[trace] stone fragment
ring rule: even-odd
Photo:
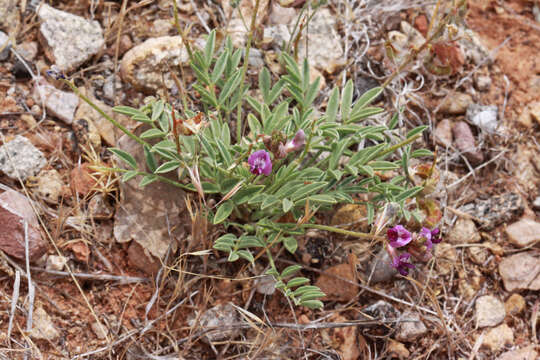
[[[57,89],[42,79],[39,80],[34,87],[33,97],[37,104],[42,104],[42,98],[48,113],[49,114],[53,115],[67,124],[71,124],[73,121],[76,109],[79,103],[79,99],[78,96],[71,92],[65,92]]]
[[[400,311],[398,310],[388,302],[380,300],[363,309],[359,316],[358,315],[358,320],[374,320],[383,322],[387,322],[389,332],[395,330],[394,327],[397,327],[398,323],[394,321],[401,317]]]
[[[450,273],[455,265],[458,258],[457,252],[453,245],[449,244],[450,243],[443,242],[434,247],[434,256],[437,260],[436,264],[438,272],[442,275],[446,275]]]
[[[505,347],[513,346],[514,340],[514,336],[513,331],[507,324],[502,324],[498,326],[487,331],[485,335],[482,343],[482,347],[486,348],[493,353],[495,353],[501,350]]]
[[[476,148],[475,140],[474,136],[468,124],[464,121],[460,121],[455,123],[452,129],[453,134],[454,138],[454,143],[457,149],[463,153],[463,154],[472,165],[478,165],[483,162],[484,158],[483,154],[480,149]]]
[[[453,137],[452,134],[452,121],[448,119],[444,119],[438,123],[434,131],[435,142],[439,145],[445,148],[450,147],[452,144]]]
[[[4,61],[9,58],[10,51],[10,47],[11,47],[8,35],[1,31],[0,32],[0,61]]]
[[[346,327],[327,329],[322,330],[321,334],[323,341],[339,353],[339,358],[343,360],[358,360],[360,356],[359,347],[357,341],[357,335],[358,329],[355,325],[351,327]],[[340,323],[347,322],[350,320],[342,316],[337,314],[328,319],[329,322]]]
[[[283,7],[276,1],[271,1],[271,8],[269,18],[269,25],[275,25],[282,24],[287,25],[291,24],[297,17],[297,9],[290,7]]]
[[[258,7],[255,22],[255,28],[258,29],[262,28],[263,21],[265,21],[267,16],[268,10],[269,0],[263,0],[259,1],[255,0],[244,0],[236,1],[238,6],[233,6],[234,1],[230,0],[226,0],[221,2],[224,13],[227,19],[229,19],[226,29],[227,34],[230,35],[233,45],[238,48],[245,47],[249,30],[246,26],[250,26],[253,13],[258,2]]]
[[[505,289],[510,292],[517,290],[522,290],[526,289],[535,290],[540,290],[540,257],[532,252],[524,252],[503,258],[499,265],[499,271],[504,283]]]
[[[232,325],[240,323],[240,318],[237,311],[231,303],[227,303],[225,304],[221,304],[207,310],[201,314],[197,322],[197,318],[191,319],[187,322],[191,326],[196,326],[204,330],[208,328],[217,330],[206,331],[203,339],[208,343],[225,340],[234,340],[240,333],[240,328],[233,328]]]
[[[10,34],[14,33],[17,29],[20,23],[20,16],[18,6],[19,0],[2,0],[0,3],[0,29]]]
[[[474,222],[469,219],[459,218],[456,222],[452,229],[448,234],[446,238],[449,243],[456,244],[461,244],[476,243],[481,241],[481,237],[478,231]]]
[[[128,251],[128,258],[131,265],[147,274],[152,276],[156,275],[161,267],[161,262],[147,251],[137,242],[133,241],[129,246]]]
[[[525,348],[506,352],[497,358],[497,360],[537,360],[538,352],[534,349],[535,345],[531,345]]]
[[[469,29],[464,30],[461,27],[460,31],[463,32],[462,36],[459,36],[460,40],[459,41],[467,62],[472,62],[476,65],[484,64],[488,65],[492,63],[493,59],[490,55],[490,51],[484,44],[479,35],[475,32]]]
[[[66,188],[58,171],[54,169],[49,170],[45,170],[41,171],[38,175],[34,177],[30,177],[27,181],[27,185],[34,190],[34,193],[39,197],[52,204],[57,204],[59,200],[65,193]]]
[[[492,82],[491,77],[486,75],[481,75],[475,78],[475,84],[478,91],[482,91],[483,92],[488,91],[491,86]]]
[[[114,210],[112,206],[108,202],[105,197],[104,193],[97,193],[92,197],[88,203],[88,215],[94,219],[99,220],[109,219],[114,215]]]
[[[18,135],[13,139],[0,147],[0,170],[12,179],[17,179],[26,180],[28,177],[36,175],[46,164],[46,160],[41,151],[34,147],[32,143],[25,137]]]
[[[467,255],[468,253],[470,260],[479,265],[484,265],[488,259],[490,255],[489,251],[488,251],[487,247],[483,246],[473,246],[467,248]]]
[[[93,176],[91,175],[93,171],[90,167],[90,163],[84,163],[77,166],[72,169],[70,174],[71,182],[71,188],[73,193],[81,196],[85,196],[91,192],[96,184],[97,183]]]
[[[499,195],[492,196],[487,199],[477,199],[473,202],[462,206],[457,210],[459,210],[473,216],[479,220],[482,229],[490,230],[499,225],[505,222],[509,222],[518,217],[524,212],[524,204],[519,194],[513,192],[509,192]]]
[[[30,62],[34,61],[37,55],[38,51],[38,43],[34,41],[28,41],[18,45],[17,46],[17,50],[22,57],[26,60]]]
[[[539,125],[540,125],[540,102],[535,102],[530,104],[529,105],[529,112],[532,119]]]
[[[402,321],[400,322],[396,336],[396,340],[404,342],[412,342],[419,338],[427,333],[427,328],[421,320],[419,314],[407,311],[402,314]]]
[[[366,281],[369,279],[369,283],[373,284],[390,280],[398,273],[396,269],[391,266],[392,261],[387,251],[383,247],[379,252],[373,259],[367,269],[365,276]]]
[[[451,115],[460,115],[465,114],[468,107],[473,103],[473,99],[469,94],[461,93],[455,93],[446,97],[443,101],[445,101],[441,105],[439,110],[443,113]]]
[[[37,340],[41,340],[54,341],[60,336],[60,332],[56,328],[51,318],[42,307],[37,307],[33,313],[33,319],[32,328],[29,334],[30,338]]]
[[[506,228],[506,232],[509,238],[509,241],[514,245],[520,248],[526,247],[540,241],[540,223],[530,219],[522,219],[517,222],[510,225]]]
[[[495,133],[497,129],[498,125],[498,109],[496,105],[492,105],[484,106],[472,103],[467,109],[466,116],[468,120],[478,127],[490,133]]]
[[[323,8],[318,10],[311,20],[307,32],[307,39],[300,39],[298,46],[298,54],[301,59],[308,58],[310,64],[319,70],[330,74],[334,73],[337,69],[345,65],[346,61],[342,45],[342,41],[336,29],[336,18],[327,8]]]
[[[107,328],[101,323],[95,322],[91,324],[91,328],[94,333],[97,337],[97,338],[102,340],[107,338],[108,332],[109,332]]]
[[[539,197],[535,197],[537,198],[533,201],[533,205],[532,203],[534,209],[539,210],[540,210],[540,195]]]
[[[142,191],[138,186],[143,176],[137,176],[129,181],[120,183],[120,200],[115,213],[114,234],[117,241],[122,243],[134,240],[158,259],[162,259],[170,246],[175,250],[176,238],[182,238],[185,233],[184,223],[188,226],[192,226],[186,220],[185,204],[184,200],[185,192],[177,187],[158,181],[148,184]],[[146,163],[142,146],[124,134],[117,142],[117,147],[131,154],[137,162],[140,169],[146,169]],[[137,134],[143,131],[142,127],[137,130]],[[174,174],[167,175],[174,179]]]
[[[174,29],[174,25],[170,18],[168,19],[157,19],[153,21],[151,27],[150,32],[154,38],[155,37],[168,36],[170,32]]]
[[[63,256],[53,255],[51,255],[47,257],[46,268],[48,270],[62,271],[65,266],[67,263],[67,258]]]
[[[42,4],[37,10],[37,14],[41,22],[40,29],[40,40],[50,61],[54,62],[59,69],[63,71],[71,71],[87,61],[101,49],[105,44],[102,29],[98,21],[89,21],[79,16],[74,15],[70,13],[58,10],[46,4]]]
[[[275,286],[276,282],[274,278],[270,275],[266,275],[264,276],[259,278],[255,280],[256,291],[261,294],[268,295],[273,295],[276,289]]]
[[[180,67],[188,65],[189,59],[188,53],[183,44],[180,36],[164,36],[166,37],[151,38],[129,50],[122,59],[120,67],[121,75],[123,80],[133,85],[136,89],[150,92],[158,90],[163,87],[163,82],[169,90],[175,85],[174,80],[171,75],[170,71],[179,71]]]
[[[516,315],[520,313],[524,310],[526,303],[525,305],[525,300],[521,295],[517,294],[512,294],[506,301],[505,303],[505,307],[506,313],[512,315]]]
[[[352,300],[358,292],[357,288],[353,286],[349,283],[343,280],[337,279],[336,276],[352,281],[355,281],[355,275],[350,264],[339,264],[326,269],[317,280],[315,285],[319,287],[326,295],[325,300],[341,301],[346,302]]]
[[[17,192],[12,190],[8,190],[0,194],[0,249],[12,256],[21,260],[26,258],[25,251],[25,228],[24,223],[27,222],[28,226],[28,246],[29,260],[34,261],[41,257],[47,249],[48,242],[42,238],[38,220],[30,201],[24,196]]]
[[[497,298],[491,295],[480,296],[476,301],[475,306],[475,312],[476,326],[479,328],[495,326],[501,323],[504,319],[506,315],[504,304]]]
[[[403,343],[401,343],[390,338],[389,337],[386,348],[388,355],[390,355],[392,359],[397,358],[401,360],[409,359],[410,353]]]

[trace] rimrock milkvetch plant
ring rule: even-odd
[[[368,119],[384,110],[370,105],[383,91],[380,87],[371,89],[353,102],[353,83],[349,80],[342,89],[335,88],[331,91],[324,114],[316,112],[314,103],[319,93],[319,79],[311,81],[307,59],[300,65],[286,53],[281,54],[282,75],[272,75],[266,67],[260,70],[255,90],[243,74],[241,49],[234,49],[229,38],[217,45],[215,31],[208,35],[205,49],[190,51],[191,67],[197,79],[192,88],[201,96],[198,110],[184,102],[183,108],[176,108],[162,99],[153,99],[138,109],[125,106],[116,106],[113,111],[129,116],[146,129],[139,135],[131,132],[91,103],[99,112],[139,144],[144,150],[146,165],[139,166],[132,155],[119,148],[109,149],[128,167],[111,169],[121,174],[124,182],[142,174],[141,188],[155,181],[164,181],[199,195],[207,217],[215,225],[221,225],[223,234],[215,240],[213,248],[228,254],[228,261],[264,261],[280,290],[296,304],[312,308],[321,308],[324,294],[305,277],[296,275],[301,269],[300,264],[281,268],[273,261],[276,248],[281,247],[292,254],[297,250],[299,237],[311,228],[326,230],[360,238],[386,241],[394,265],[403,275],[411,268],[410,257],[423,255],[438,238],[436,231],[427,229],[414,236],[400,225],[388,230],[388,239],[375,233],[365,234],[317,223],[316,214],[329,211],[337,205],[347,203],[365,204],[367,211],[368,223],[373,223],[376,214],[390,204],[398,209],[392,221],[403,218],[421,224],[426,216],[420,204],[428,177],[420,184],[411,177],[409,159],[433,156],[429,150],[412,148],[426,126],[420,126],[406,133],[397,128],[398,118],[395,114],[387,124]],[[70,81],[65,80],[84,101],[89,101]],[[399,255],[395,249],[405,247],[410,251]],[[168,173],[177,174],[176,181],[162,175]],[[237,136],[232,136],[235,123]]]

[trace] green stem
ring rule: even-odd
[[[316,224],[304,224],[300,227],[307,228],[311,228],[328,231],[358,238],[365,239],[371,239],[384,240],[386,237],[371,234],[367,233],[357,232],[343,229],[331,226]]]
[[[137,175],[143,175],[141,176],[151,175],[155,176],[157,179],[161,181],[180,188],[185,189],[183,190],[194,191],[191,188],[181,183],[159,175],[149,173],[141,171],[136,171]],[[116,172],[122,173],[126,173],[134,170],[130,170],[119,168],[114,168],[98,166],[91,167],[97,170]]]
[[[417,134],[400,142],[392,146],[378,154],[376,156],[381,158],[386,155],[393,152],[398,149],[404,146],[413,142],[418,138],[422,135],[421,134]]]

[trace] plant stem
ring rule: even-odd
[[[417,134],[400,142],[392,146],[378,154],[377,153],[377,157],[382,157],[390,153],[391,153],[400,148],[415,141],[415,140],[421,136],[421,134]]]
[[[183,189],[189,191],[194,191],[191,188],[179,182],[170,179],[166,177],[141,171],[137,171],[137,175],[143,175],[141,176],[151,175],[155,176],[158,180]],[[130,170],[119,168],[113,168],[101,166],[92,166],[92,169],[94,169],[98,171],[108,171],[113,172],[126,173],[134,170]]]
[[[300,227],[307,228],[311,228],[328,231],[363,239],[371,239],[384,240],[386,237],[371,234],[367,233],[357,232],[343,229],[331,226],[316,224],[304,224]]]

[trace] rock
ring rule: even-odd
[[[257,69],[261,69],[265,65],[262,53],[259,49],[253,48],[250,49],[248,64],[249,62],[249,66],[250,66]],[[245,56],[245,52],[244,55],[242,56]]]
[[[369,280],[369,283],[373,284],[390,280],[398,273],[396,269],[391,266],[392,261],[387,251],[383,247],[379,252],[373,259],[370,264],[366,271],[365,276],[366,280]]]
[[[30,176],[34,176],[46,165],[46,160],[41,151],[34,147],[28,139],[22,136],[18,135],[13,139],[0,147],[0,170],[12,179],[17,179],[19,178],[24,181]]]
[[[514,341],[514,335],[512,330],[507,324],[503,324],[489,330],[485,335],[482,343],[482,347],[489,349],[493,354],[501,350],[505,347],[513,345]]]
[[[339,353],[339,359],[346,360],[355,360],[359,359],[360,355],[359,347],[357,341],[357,333],[358,331],[356,326],[346,327],[325,329],[321,331],[321,335],[324,342],[334,349]],[[328,319],[329,322],[340,323],[347,322],[350,320],[343,316],[336,314]]]
[[[8,35],[1,31],[0,32],[0,61],[4,61],[7,60],[10,54],[10,49],[11,47]]]
[[[397,357],[401,360],[408,359],[410,355],[410,353],[403,343],[398,342],[390,338],[389,338],[387,342],[386,349],[387,352],[391,357],[393,359]]]
[[[280,6],[278,2],[272,0],[271,7],[268,24],[272,25],[276,25],[281,24],[288,25],[292,23],[297,17],[297,10],[291,7],[284,7]]]
[[[484,161],[484,157],[481,151],[476,147],[475,143],[475,139],[473,134],[468,124],[464,121],[460,121],[455,123],[452,129],[453,134],[454,138],[454,143],[457,149],[463,153],[463,154],[472,165],[478,165]]]
[[[367,215],[367,210],[365,205],[353,204],[345,204],[338,209],[333,215],[331,220],[331,224],[335,226],[336,225],[349,229],[358,229],[358,231],[364,232],[368,230]]]
[[[503,258],[499,265],[499,271],[504,283],[505,289],[510,292],[517,290],[522,290],[526,289],[535,290],[540,290],[540,258],[532,252],[524,252]]]
[[[472,247],[468,247],[467,249],[467,253],[472,262],[473,262],[479,265],[485,265],[489,258],[490,254],[486,246],[474,246]]]
[[[51,255],[47,257],[46,268],[48,270],[62,271],[65,266],[67,263],[67,258],[63,256]]]
[[[448,119],[444,119],[438,123],[434,131],[434,138],[436,143],[444,148],[451,147],[453,138],[452,133],[452,121]]]
[[[12,34],[16,30],[20,23],[20,17],[19,10],[17,6],[19,2],[18,0],[2,0],[0,3],[0,30],[6,31],[8,34]]]
[[[105,44],[102,29],[98,21],[88,21],[82,17],[58,10],[46,4],[42,4],[37,11],[37,15],[41,21],[39,38],[45,50],[46,56],[62,71],[71,71],[87,61],[99,51]]]
[[[451,115],[460,115],[465,114],[468,107],[473,103],[473,99],[470,95],[463,93],[454,93],[446,97],[443,101],[444,101],[440,106],[439,110],[443,113]]]
[[[462,296],[469,301],[473,299],[477,294],[485,280],[483,276],[473,275],[475,276],[466,275],[461,272],[457,272],[460,277],[458,284],[458,293]]]
[[[498,110],[497,106],[493,105],[489,106],[484,106],[476,104],[471,104],[467,109],[466,116],[468,120],[478,127],[490,133],[495,133],[497,129],[498,125]]]
[[[535,200],[534,200],[532,205],[534,209],[539,210],[540,210],[540,195],[538,198],[537,196]]]
[[[521,349],[510,351],[503,353],[499,358],[498,356],[497,360],[537,360],[538,353],[534,350],[535,345],[531,345],[527,347],[522,349]]]
[[[341,301],[346,302],[351,300],[358,294],[358,289],[348,282],[335,278],[334,275],[351,281],[355,281],[355,275],[350,264],[339,264],[326,269],[317,280],[315,285],[319,287],[326,295],[323,300]]]
[[[482,221],[481,228],[483,229],[490,230],[502,223],[511,221],[522,214],[524,210],[524,204],[519,194],[510,192],[500,195],[492,196],[487,199],[478,199],[471,203],[461,206],[458,210],[473,216]]]
[[[382,321],[393,320],[394,322],[387,324],[390,328],[394,325],[391,324],[396,324],[395,320],[399,318],[401,315],[399,311],[389,303],[382,300],[376,302],[363,309],[362,312],[358,318],[358,320],[377,320]]]
[[[34,85],[34,91],[33,96],[36,103],[41,104],[42,98],[45,104],[46,109],[48,113],[53,115],[67,124],[71,124],[73,121],[76,109],[79,103],[79,97],[71,92],[65,92],[57,89],[42,79]]]
[[[483,92],[488,91],[491,86],[492,82],[491,77],[486,75],[481,75],[475,78],[475,85],[478,91],[482,91]]]
[[[38,51],[38,43],[34,41],[28,41],[18,45],[17,46],[17,50],[22,57],[26,60],[31,62],[34,61],[37,55]]]
[[[298,44],[298,55],[302,59],[307,57],[311,65],[319,70],[330,74],[334,73],[337,69],[345,65],[344,51],[341,45],[342,41],[336,29],[336,17],[332,15],[329,9],[325,8],[321,8],[316,13],[311,20],[307,32],[307,39],[301,39]]]
[[[90,163],[84,163],[73,168],[70,173],[71,183],[71,188],[73,193],[84,197],[92,191],[94,187],[97,183],[95,179],[92,177],[91,173],[94,172],[90,167]]]
[[[455,265],[458,258],[457,252],[454,246],[448,243],[444,242],[434,247],[434,256],[437,260],[436,264],[438,272],[442,275],[446,275],[450,273]]]
[[[530,219],[523,219],[519,221],[510,225],[506,228],[506,232],[509,238],[510,243],[520,248],[526,247],[540,241],[540,223]]]
[[[531,118],[536,121],[537,124],[540,125],[540,102],[536,102],[529,104],[529,110]]]
[[[32,74],[29,70],[29,68],[35,70],[35,67],[30,63],[21,61],[19,58],[16,58],[11,70],[12,75],[14,76],[16,80],[21,81],[25,80],[29,80],[32,78]]]
[[[136,89],[150,92],[158,90],[162,88],[164,83],[169,90],[175,85],[169,70],[176,71],[183,66],[188,66],[189,58],[187,50],[184,47],[180,36],[164,36],[166,37],[151,38],[129,50],[122,59],[120,67],[121,75],[123,80],[133,85]]]
[[[61,176],[57,170],[52,169],[50,170],[44,170],[39,173],[36,177],[30,177],[27,181],[27,186],[28,186],[34,189],[34,193],[39,197],[43,199],[47,202],[53,204],[57,204],[66,191],[65,185],[62,180]]]
[[[461,47],[468,63],[472,61],[475,65],[485,64],[488,65],[494,62],[490,55],[489,49],[485,46],[480,37],[477,33],[469,29],[465,30],[461,29],[459,30],[463,32],[463,36],[460,36],[459,43]]]
[[[211,342],[227,340],[232,340],[240,334],[240,328],[233,328],[232,326],[241,322],[241,320],[234,306],[230,303],[221,304],[207,310],[201,314],[197,322],[197,318],[188,320],[188,323],[191,327],[196,326],[204,331],[207,328],[215,328],[216,330],[205,332],[203,339],[210,343]]]
[[[421,320],[419,314],[407,311],[402,314],[402,320],[399,324],[398,330],[396,336],[396,340],[404,342],[412,342],[427,333],[427,328]]]
[[[513,294],[506,300],[505,305],[505,310],[507,314],[512,315],[516,315],[522,312],[525,308],[525,300],[521,295],[517,294]]]
[[[108,203],[103,193],[96,193],[90,200],[88,204],[88,213],[90,217],[97,220],[101,220],[108,219],[112,218],[114,211],[113,207]]]
[[[408,23],[405,21],[401,21],[400,28],[401,26],[401,32],[405,34],[407,37],[407,41],[410,47],[419,48],[424,44],[426,40],[425,39],[423,35],[416,29]]]
[[[279,48],[286,45],[290,41],[291,37],[291,31],[286,25],[280,24],[278,25],[265,27],[263,31],[263,37],[262,44],[266,46],[272,45]]]
[[[91,147],[97,153],[99,153],[101,149],[101,138],[97,128],[91,120],[83,118],[75,119],[72,124],[72,128],[78,143],[81,147],[89,149]]]
[[[504,319],[506,315],[505,310],[504,304],[497,298],[491,295],[480,296],[476,301],[475,306],[475,310],[476,326],[479,328],[495,326],[501,323]]]
[[[29,260],[34,261],[41,257],[47,251],[48,242],[42,238],[39,225],[39,222],[30,202],[26,197],[11,189],[0,194],[0,248],[9,255],[21,260],[26,258],[25,251],[25,231],[24,222],[28,222],[28,228]]]
[[[259,278],[255,280],[256,291],[261,294],[267,295],[271,295],[274,294],[275,290],[275,284],[276,282],[273,277],[269,275],[265,275],[265,276]]]
[[[109,332],[107,328],[102,324],[97,322],[95,322],[91,324],[91,328],[94,333],[97,337],[97,338],[102,340],[107,338],[107,336]]]
[[[540,125],[540,102],[529,103],[522,111],[521,114],[518,118],[518,122],[522,125],[527,128],[531,128],[533,125],[533,121]]]
[[[242,0],[238,1],[226,0],[221,2],[222,7],[226,18],[229,19],[226,29],[227,34],[230,35],[233,45],[238,48],[242,48],[245,47],[249,30],[246,26],[250,26],[253,13],[255,10],[256,0]],[[258,29],[262,28],[263,21],[266,19],[268,10],[269,0],[260,0],[255,22],[255,28]],[[237,2],[237,7],[233,7],[233,2]]]
[[[33,313],[33,319],[32,328],[29,334],[30,337],[35,340],[41,340],[54,341],[60,336],[60,332],[56,328],[53,323],[50,316],[48,315],[42,307],[37,307]]]
[[[150,29],[150,33],[155,37],[168,36],[170,32],[174,29],[174,25],[170,18],[168,19],[157,19],[153,21]]]
[[[456,222],[452,229],[447,236],[448,242],[454,244],[461,244],[476,243],[481,241],[481,237],[477,229],[475,224],[472,220],[468,219],[459,218]]]
[[[156,258],[150,254],[137,242],[133,241],[129,246],[128,251],[128,257],[130,264],[139,270],[149,275],[154,276],[156,275],[161,267],[161,262]]]
[[[190,226],[190,222],[186,219],[185,202],[184,203],[185,192],[177,187],[158,181],[151,183],[141,190],[138,186],[143,176],[137,176],[129,181],[120,183],[120,200],[114,218],[114,235],[117,241],[122,243],[134,240],[156,257],[162,260],[170,245],[175,251],[176,245],[176,239],[184,237],[185,231],[183,224]],[[137,162],[140,169],[146,169],[146,164],[142,147],[125,134],[117,141],[117,147],[133,155]],[[143,131],[141,126],[137,131]],[[174,174],[168,175],[174,178]],[[170,230],[169,235],[168,226]]]

